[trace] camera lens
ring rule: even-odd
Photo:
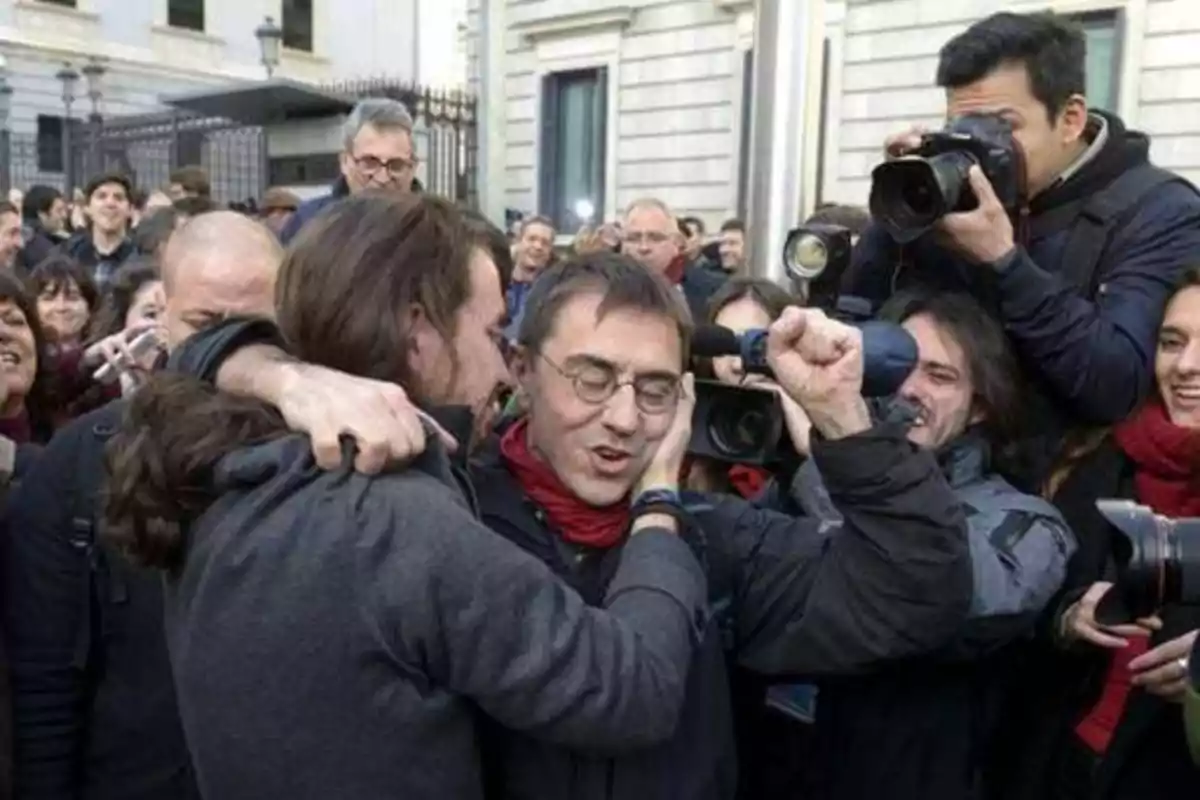
[[[766,441],[771,426],[768,416],[758,408],[744,409],[733,407],[716,408],[709,420],[708,429],[709,435],[716,448],[725,456],[733,459],[750,456],[763,450],[770,442]]]
[[[1200,603],[1200,519],[1190,518],[1175,520],[1155,514],[1151,509],[1128,501],[1101,500],[1096,503],[1100,512],[1118,530],[1114,551],[1119,573],[1116,585],[1105,597],[1097,611],[1098,620],[1103,624],[1115,624],[1155,614],[1166,605]]]
[[[930,228],[939,218],[957,209],[967,192],[967,171],[976,161],[970,154],[962,151],[953,151],[928,157],[912,156],[881,164],[874,171],[869,203],[871,214],[883,224],[897,241],[903,243],[912,241]]]

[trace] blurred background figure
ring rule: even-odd
[[[280,235],[293,216],[301,202],[298,196],[282,188],[271,188],[264,195],[261,211],[264,224],[276,234]]]

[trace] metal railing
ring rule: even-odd
[[[243,202],[250,198],[260,198],[268,186],[272,172],[266,129],[175,110],[73,123],[64,128],[62,137],[39,141],[37,135],[0,131],[0,187],[25,189],[34,184],[47,184],[66,191],[86,183],[91,176],[117,171],[129,175],[139,187],[149,190],[165,186],[171,171],[183,165],[198,164],[208,171],[217,203]],[[407,106],[415,119],[414,146],[421,161],[418,176],[427,191],[446,196],[473,207],[477,201],[477,100],[461,91],[439,91],[383,79],[339,82],[323,87],[353,98],[381,96],[399,100]],[[316,158],[331,172],[337,160]]]

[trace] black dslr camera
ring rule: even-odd
[[[971,166],[979,165],[1005,208],[1014,215],[1022,201],[1025,180],[1023,153],[1013,137],[1011,124],[1002,117],[992,114],[968,114],[954,120],[942,131],[926,134],[915,151],[879,165],[873,170],[869,207],[872,216],[901,244],[911,242],[927,231],[945,214],[974,210],[979,202],[970,187],[968,173]]]
[[[1175,604],[1200,604],[1200,518],[1171,519],[1154,513],[1151,509],[1127,500],[1099,500],[1096,505],[1102,515],[1119,533],[1115,554],[1118,568],[1118,578],[1097,607],[1096,618],[1101,625],[1117,625],[1153,615],[1165,606]]]

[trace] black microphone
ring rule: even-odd
[[[897,324],[876,320],[853,323],[862,332],[864,371],[862,394],[866,397],[885,397],[895,394],[917,365],[918,355],[916,342],[906,330]],[[744,372],[774,376],[766,360],[767,331],[760,329],[750,330],[740,335],[723,326],[701,325],[694,330],[691,346],[693,355],[703,357],[740,356]]]

